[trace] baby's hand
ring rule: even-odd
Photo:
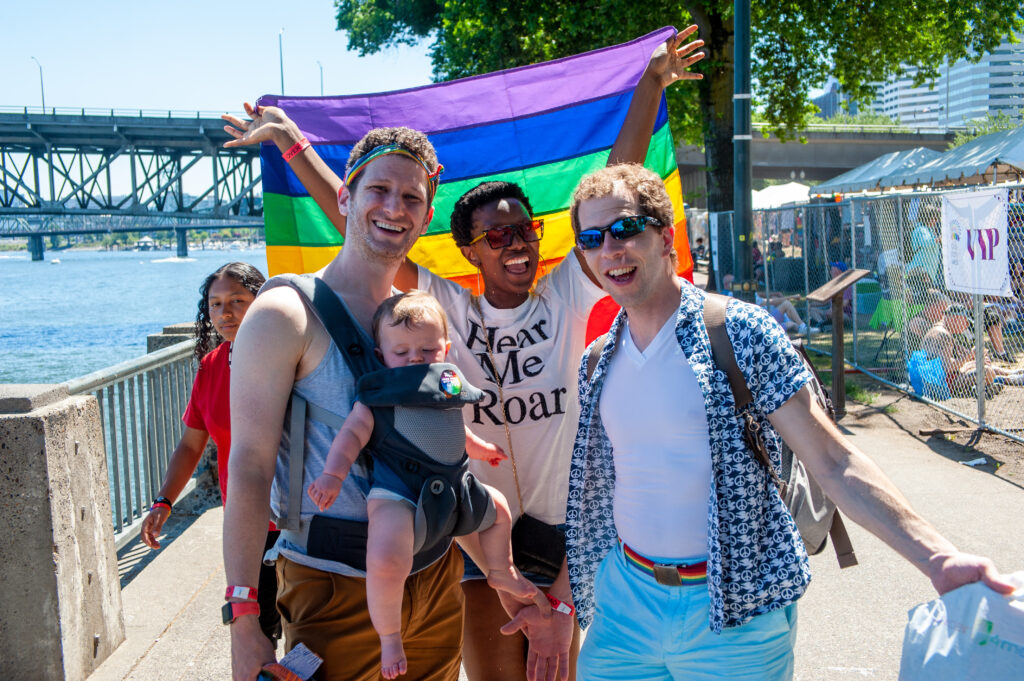
[[[497,467],[500,463],[508,458],[502,448],[495,444],[487,442],[483,442],[478,449],[474,448],[468,452],[471,458],[486,461],[493,467]]]
[[[339,494],[342,484],[342,479],[329,474],[325,473],[319,476],[308,488],[307,493],[317,506],[320,511],[324,511],[331,506]]]

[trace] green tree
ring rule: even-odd
[[[957,133],[948,148],[953,149],[969,142],[978,137],[1005,130],[1013,129],[1021,126],[1023,121],[1019,118],[1014,118],[1002,112],[994,115],[990,113],[983,119],[969,122],[966,131]]]
[[[732,208],[733,3],[722,0],[691,0],[682,3],[656,0],[640,3],[623,0],[519,0],[513,3],[490,0],[336,0],[338,30],[347,31],[349,48],[363,55],[397,44],[412,44],[429,35],[435,39],[431,50],[434,79],[440,81],[553,59],[629,40],[671,22],[678,27],[698,23],[708,57],[696,66],[706,77],[695,84],[677,84],[668,91],[672,127],[677,139],[703,143],[708,167],[709,206],[713,211]],[[863,103],[874,97],[873,83],[900,71],[903,63],[917,67],[917,83],[935,79],[945,58],[951,61],[988,52],[1009,35],[1024,28],[1019,0],[914,0],[784,0],[752,3],[752,74],[757,99],[776,135],[791,140],[816,109],[808,98],[809,90],[835,74],[842,90]]]

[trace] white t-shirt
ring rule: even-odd
[[[624,542],[645,556],[674,562],[705,557],[707,553],[707,530],[712,468],[709,434],[704,399],[696,377],[675,336],[676,315],[672,315],[643,353],[635,346],[626,324],[608,368],[599,403],[601,419],[612,446],[615,472],[614,515],[617,532]]]
[[[493,309],[482,296],[479,300],[488,333],[493,334],[491,343],[509,419],[509,425],[525,512],[551,525],[564,522],[571,454],[579,417],[577,374],[585,343],[586,324],[592,306],[606,294],[589,280],[572,252],[536,283],[535,293],[520,306],[510,309]],[[418,287],[436,296],[448,314],[452,344],[448,360],[458,366],[469,382],[486,393],[482,402],[464,408],[465,422],[475,434],[509,452],[497,385],[488,355],[482,323],[471,301],[470,291],[419,267]],[[484,483],[494,486],[506,496],[514,520],[521,514],[510,459],[493,468],[487,462],[470,460],[471,471]]]

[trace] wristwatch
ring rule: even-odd
[[[259,603],[252,601],[246,601],[244,602],[226,602],[222,608],[222,619],[224,624],[229,624],[239,617],[245,615],[254,615],[258,616],[260,613]]]

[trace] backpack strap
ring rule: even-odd
[[[735,353],[725,326],[727,307],[731,297],[708,293],[705,298],[703,314],[711,346],[713,362],[727,374],[736,405],[736,412],[744,416],[744,433],[747,444],[758,460],[767,470],[782,493],[785,494],[785,484],[780,478],[771,463],[759,434],[752,427],[751,415],[748,406],[753,403],[753,397],[735,358]],[[858,564],[847,530],[838,509],[834,510],[829,533],[841,569]],[[806,354],[806,350],[801,345],[796,348],[820,384],[817,373]],[[828,395],[824,392],[825,407],[830,417],[835,418]]]
[[[586,377],[588,384],[591,379],[598,363],[601,354],[609,338],[609,333],[605,333],[594,340],[587,355],[587,362]]]
[[[328,332],[356,380],[367,373],[383,367],[374,354],[372,340],[353,318],[346,304],[323,280],[312,275],[283,274],[272,278],[263,290],[284,285],[296,290]],[[274,521],[283,530],[300,531],[300,513],[303,490],[305,420],[307,416],[337,429],[343,421],[340,416],[309,402],[293,391],[290,403],[289,432],[289,467],[288,500],[283,516]]]
[[[734,399],[736,413],[743,417],[745,439],[748,446],[769,473],[777,486],[783,490],[784,485],[771,463],[749,408],[753,403],[753,396],[737,363],[734,350],[726,328],[726,314],[730,297],[714,294],[706,294],[703,311],[704,319],[710,342],[713,362],[726,373]]]

